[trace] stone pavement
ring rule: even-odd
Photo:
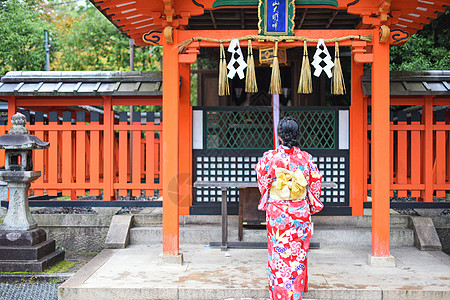
[[[40,282],[31,284],[27,283],[0,283],[0,299],[15,300],[58,300],[58,293],[57,289],[60,284],[56,284],[44,282]]]
[[[162,249],[161,245],[130,245],[126,249],[112,250],[104,250],[71,278],[59,287],[59,300],[84,299],[216,299],[267,299],[267,249],[232,249],[224,253],[220,249],[197,245],[181,245],[180,249],[184,256],[184,265],[171,265],[162,263],[158,258]],[[340,247],[325,246],[320,249],[309,251],[309,282],[310,292],[305,295],[305,299],[391,299],[399,300],[430,299],[450,299],[450,256],[438,251],[421,251],[414,247],[400,247],[391,249],[391,253],[396,259],[397,264],[396,268],[370,267],[367,263],[367,257],[371,247]]]

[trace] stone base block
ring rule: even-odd
[[[0,261],[9,260],[38,260],[47,255],[55,250],[55,240],[51,239],[35,245],[31,246],[0,246]]]
[[[40,228],[36,228],[36,229],[24,231],[14,231],[6,230],[0,231],[0,272],[41,272],[50,266],[64,259],[65,254],[63,251],[55,250],[55,240],[53,239],[46,240],[46,232]]]
[[[4,261],[0,261],[0,272],[43,272],[47,268],[59,262],[60,261],[64,260],[65,254],[63,251],[57,250],[38,260],[19,260],[11,261],[13,260]]]
[[[376,267],[395,267],[396,265],[395,259],[392,255],[388,256],[373,256],[370,254],[368,254],[368,262],[369,266]]]
[[[183,263],[183,255],[184,254],[180,253],[176,255],[170,255],[160,254],[159,257],[159,261],[164,264],[175,264],[182,265]]]
[[[46,239],[46,232],[41,228],[37,228],[25,231],[5,230],[0,230],[0,246],[32,246],[44,242]]]

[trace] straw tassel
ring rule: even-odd
[[[335,41],[335,57],[334,64],[333,75],[331,83],[331,93],[335,95],[341,95],[346,94],[345,82],[344,79],[341,66],[339,54],[339,48],[338,43],[339,42]]]
[[[275,42],[275,43],[273,59],[272,68],[271,80],[269,90],[269,94],[281,94],[282,89],[281,86],[281,78],[278,59],[277,55],[278,53],[278,41]]]
[[[297,93],[304,94],[311,94],[312,92],[312,87],[311,72],[308,54],[307,47],[307,43],[305,39],[304,41],[303,58],[298,89]]]
[[[247,68],[246,73],[245,92],[248,93],[257,93],[258,89],[256,79],[255,67],[251,40],[248,40],[248,47]]]
[[[190,43],[194,41],[194,38],[192,38],[187,40],[186,40],[178,44],[178,53],[186,53],[186,51]]]
[[[219,78],[218,95],[221,96],[230,95],[228,80],[227,73],[227,69],[226,58],[223,44],[221,41],[220,46],[220,51],[219,72]]]

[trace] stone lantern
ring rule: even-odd
[[[0,136],[0,149],[5,149],[5,171],[0,171],[0,180],[6,182],[10,197],[8,210],[3,222],[0,226],[0,271],[22,271],[41,272],[50,265],[64,259],[64,252],[55,249],[55,240],[47,240],[45,231],[38,227],[29,210],[28,197],[30,182],[35,180],[41,176],[41,171],[33,171],[32,158],[32,149],[47,149],[51,144],[42,141],[34,135],[30,135],[25,125],[27,119],[23,114],[17,113],[10,119],[13,125],[8,134]]]

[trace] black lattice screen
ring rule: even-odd
[[[222,155],[218,154],[211,156],[208,151],[198,150],[194,152],[194,181],[231,181],[256,182],[256,173],[253,166],[257,163],[260,154],[244,156],[227,156],[224,150],[220,151]],[[338,189],[323,189],[321,200],[327,203],[333,203],[339,205],[347,204],[348,192],[347,186],[348,178],[348,161],[346,153],[341,153],[341,156],[337,156],[332,152],[333,156],[322,155],[313,157],[319,169],[324,176],[324,181],[331,181],[337,183]],[[219,188],[194,188],[195,202],[200,203],[219,202],[221,199],[221,192]],[[229,189],[228,202],[238,202],[238,189]]]
[[[206,110],[206,145],[207,149],[267,149],[273,147],[272,111],[267,109],[254,109],[250,110],[234,109],[228,110]],[[336,145],[336,110],[324,110],[289,110],[280,112],[280,118],[287,116],[291,116],[297,120],[300,126],[301,135],[299,139],[300,147],[304,149],[334,149]]]

